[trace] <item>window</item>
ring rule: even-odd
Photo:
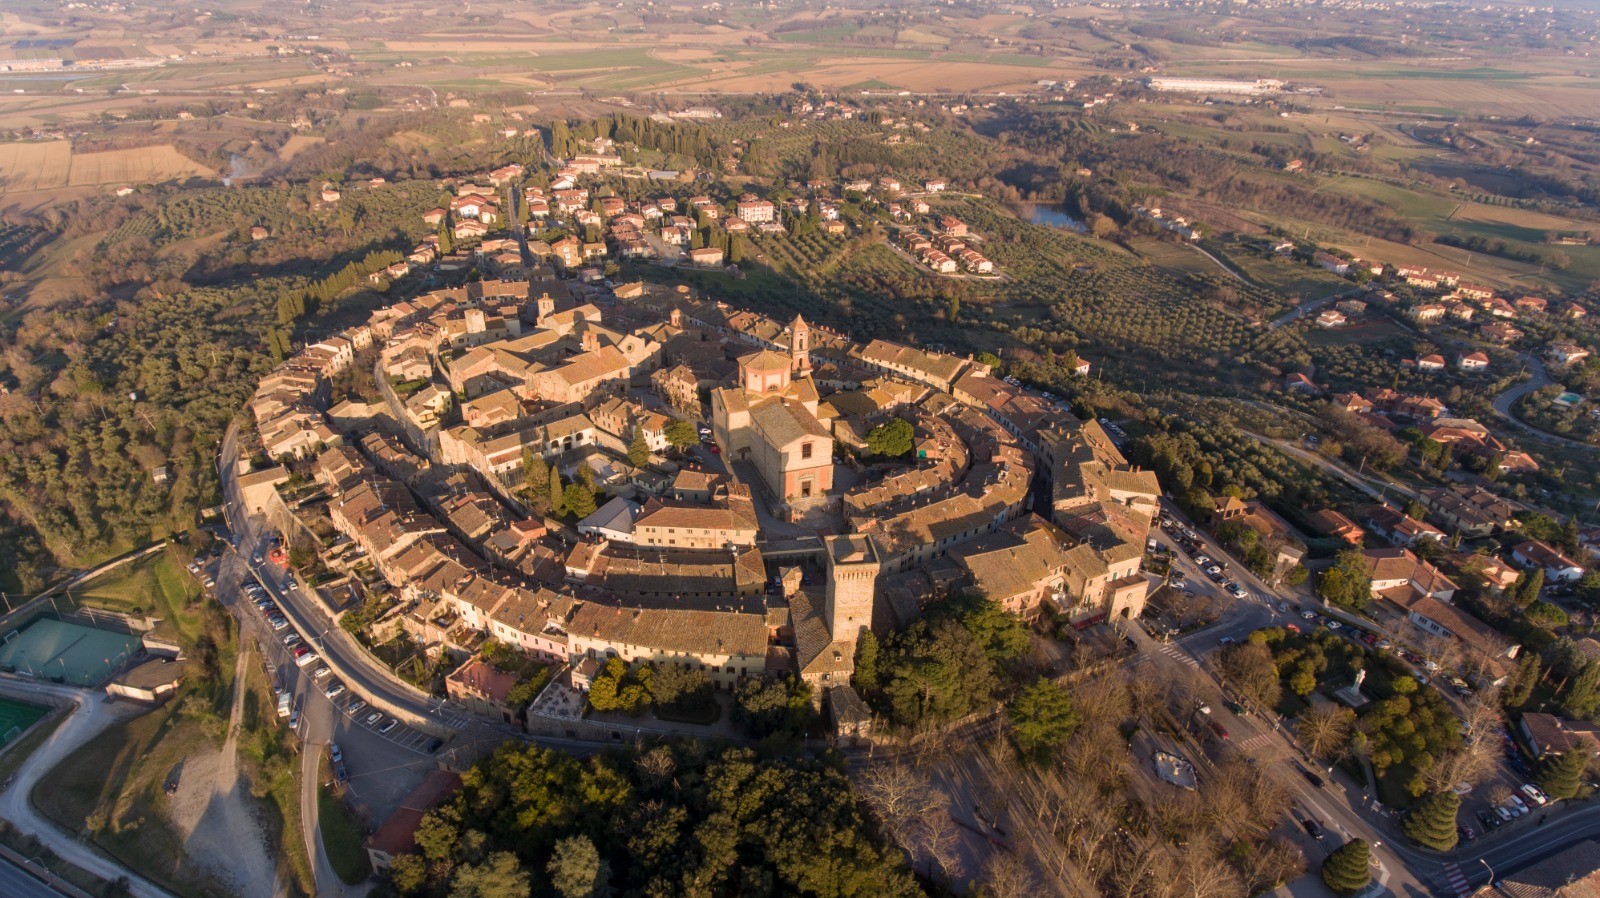
[[[813,452],[813,444],[809,443],[803,443],[801,447],[801,457],[804,459],[808,459],[812,458]]]

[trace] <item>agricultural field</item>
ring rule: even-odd
[[[70,178],[72,149],[69,141],[49,141],[45,142],[10,143],[0,144],[0,192],[31,191],[66,186]]]
[[[86,187],[117,184],[140,184],[196,177],[214,177],[215,172],[184,156],[171,145],[163,145],[90,153],[76,153],[67,141],[0,143],[0,192],[8,193],[47,190],[65,187]]]

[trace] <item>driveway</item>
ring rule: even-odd
[[[100,854],[74,834],[65,833],[35,809],[29,797],[40,779],[72,753],[108,728],[143,710],[130,706],[111,703],[102,693],[65,686],[26,681],[5,677],[0,679],[0,694],[25,701],[42,702],[71,702],[75,707],[70,716],[18,769],[11,784],[0,796],[0,814],[21,832],[33,834],[56,855],[77,867],[109,881],[127,876],[130,892],[137,898],[174,898],[167,891]]]

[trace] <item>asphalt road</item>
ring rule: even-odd
[[[66,898],[63,894],[48,886],[29,873],[7,861],[0,861],[0,894],[12,898]]]

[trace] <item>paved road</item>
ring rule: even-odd
[[[1594,451],[1595,445],[1554,434],[1531,425],[1515,415],[1514,407],[1517,402],[1529,394],[1557,382],[1549,373],[1546,365],[1536,354],[1526,353],[1518,356],[1527,366],[1531,377],[1526,381],[1503,392],[1493,400],[1493,409],[1496,415],[1507,423],[1537,439],[1559,443]]]
[[[48,886],[29,873],[7,861],[0,861],[0,894],[12,898],[64,898],[63,894]]]
[[[0,693],[22,700],[38,702],[46,697],[71,702],[76,706],[69,718],[17,769],[12,783],[0,796],[0,815],[24,833],[31,833],[60,858],[77,867],[109,881],[127,876],[131,893],[138,898],[172,898],[170,893],[100,854],[73,834],[64,832],[35,809],[29,797],[40,778],[80,747],[120,720],[128,707],[109,703],[103,693],[66,686],[4,678],[0,682]]]

